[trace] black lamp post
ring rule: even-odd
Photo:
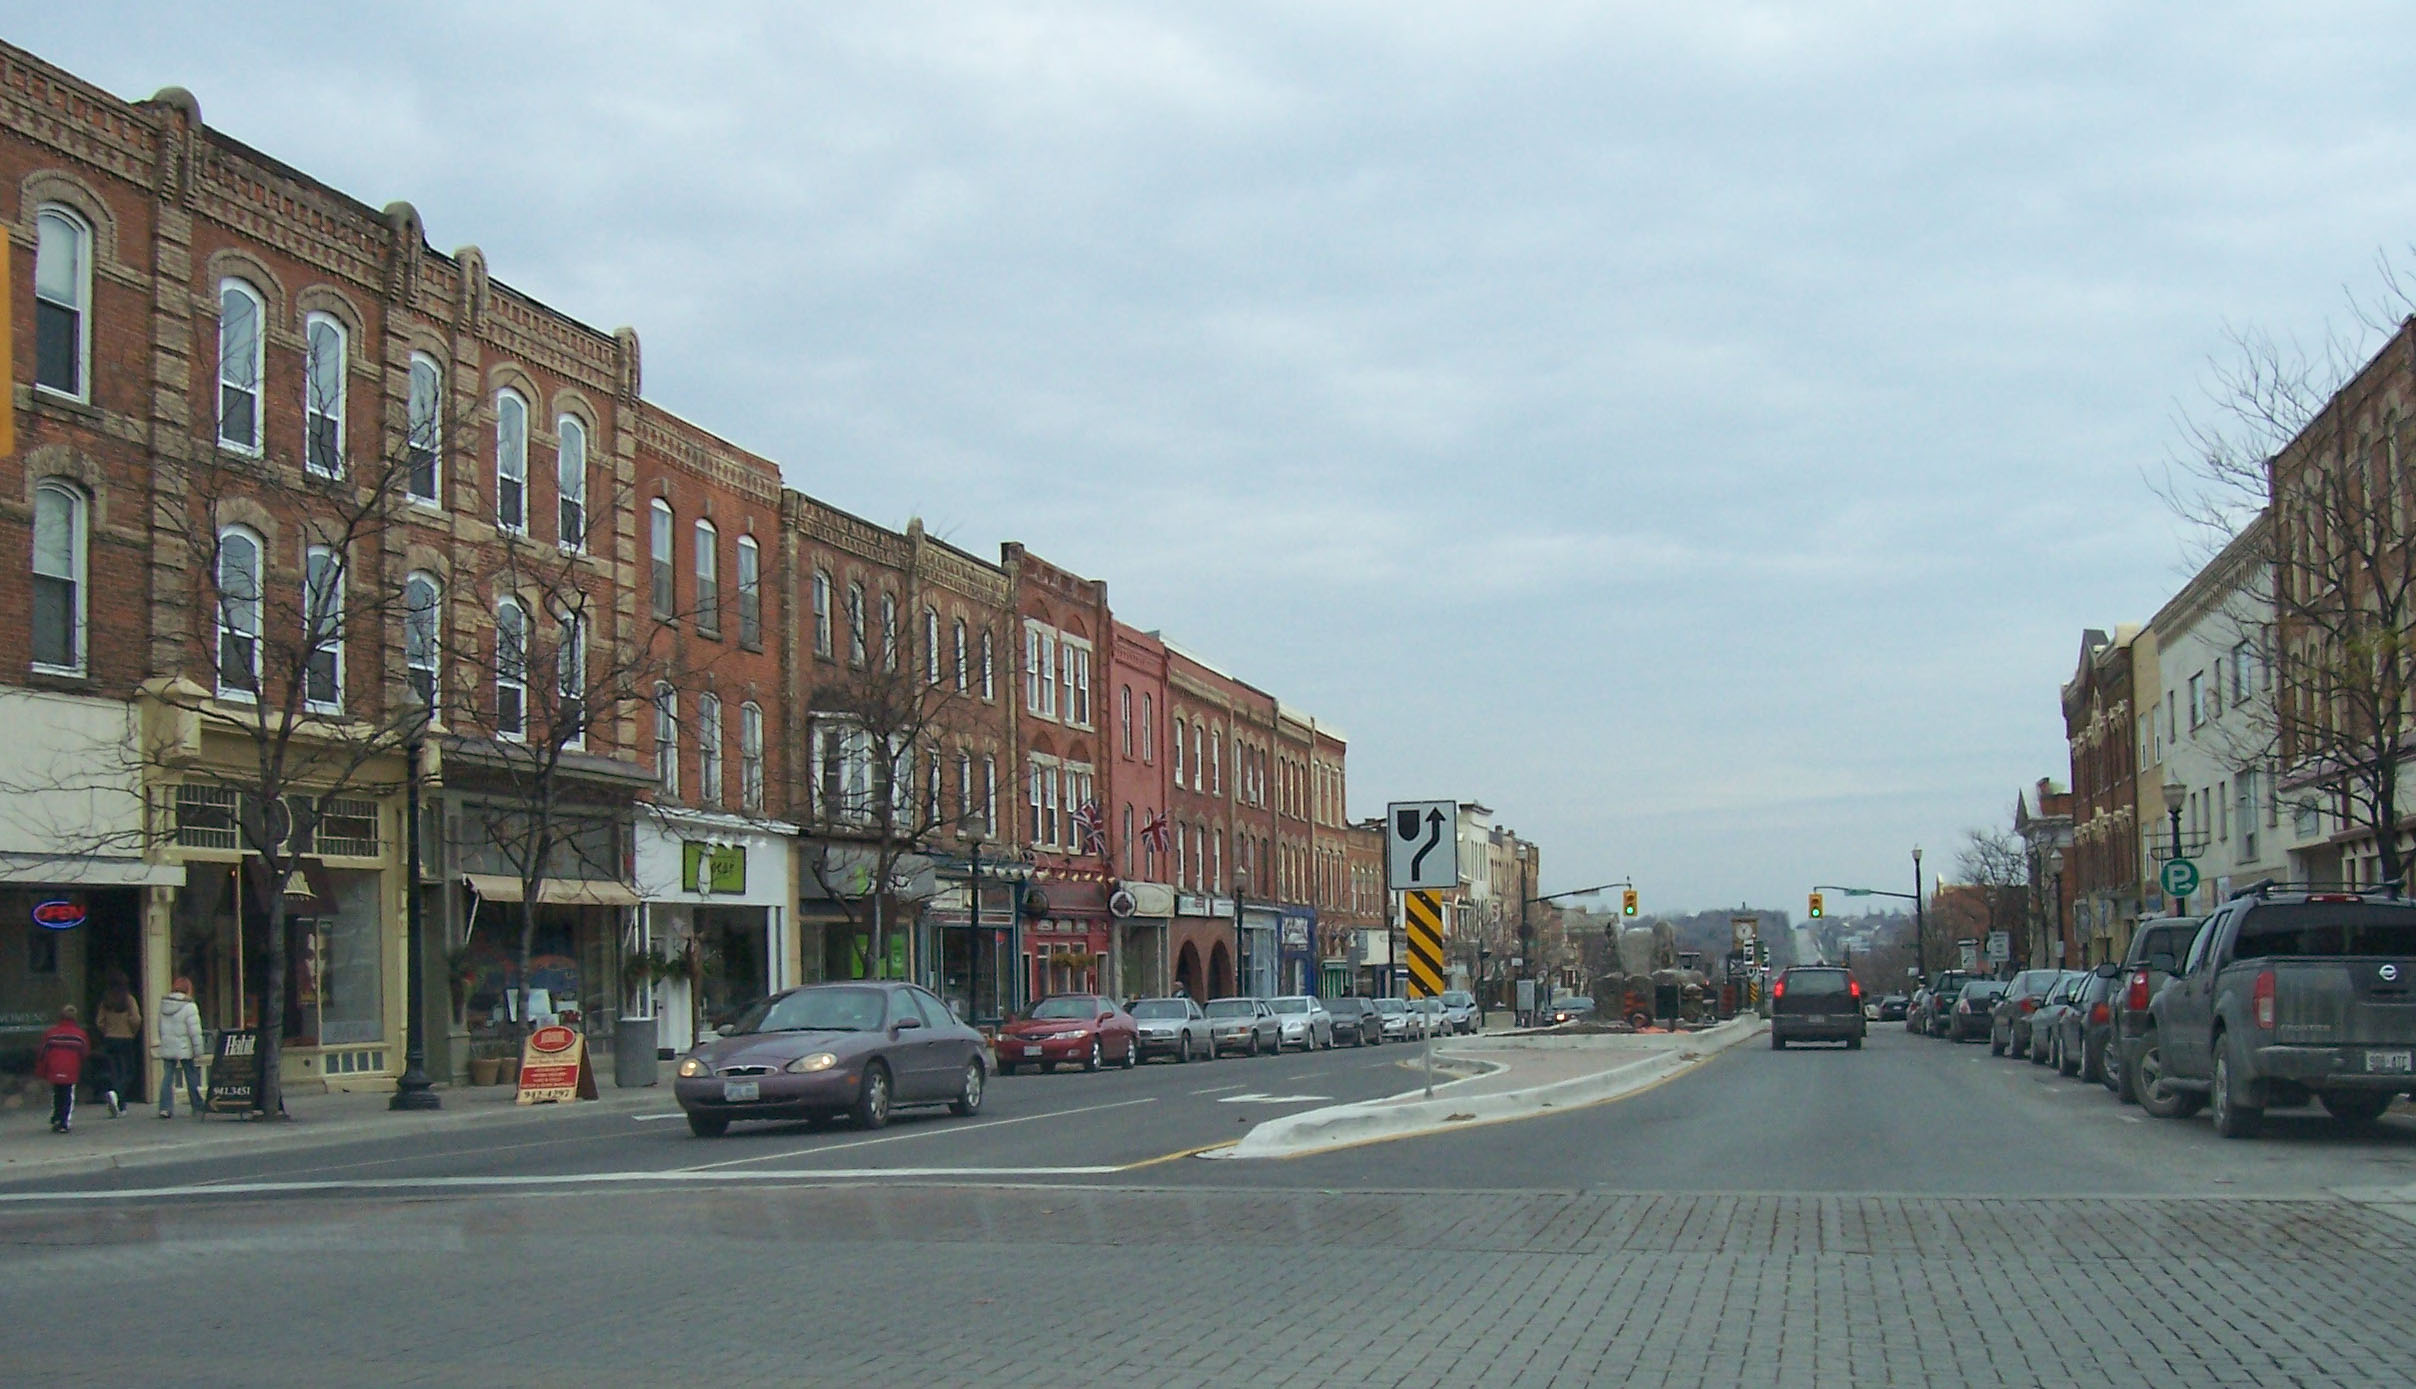
[[[2165,784],[2162,789],[2162,796],[2167,809],[2171,830],[2172,846],[2169,858],[2176,859],[2183,857],[2182,811],[2190,791],[2186,785],[2177,781]],[[2188,895],[2176,895],[2172,911],[2175,916],[2186,915]]]
[[[406,695],[415,709],[411,733],[406,743],[406,915],[407,953],[405,1067],[389,1106],[392,1111],[440,1110],[441,1102],[426,1071],[424,946],[424,912],[421,888],[422,864],[420,788],[423,745],[428,722],[428,708],[413,688]]]
[[[1925,920],[1922,885],[1922,849],[1916,846],[1911,850],[1915,877],[1913,898],[1916,918],[1916,968],[1919,979],[1927,981]]]
[[[979,1000],[979,975],[981,958],[988,946],[981,918],[980,888],[981,848],[988,832],[987,820],[977,812],[968,811],[960,818],[959,831],[969,844],[970,879],[968,914],[971,946],[968,965],[968,1009],[977,1021],[980,1015]]]
[[[1248,997],[1245,980],[1247,976],[1247,950],[1243,906],[1243,894],[1248,878],[1247,870],[1237,865],[1233,877],[1233,919],[1235,942],[1235,966],[1234,997]]]

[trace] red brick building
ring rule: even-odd
[[[1165,994],[1179,983],[1196,998],[1204,984],[1195,947],[1188,976],[1177,971],[1174,963],[1181,948],[1173,930],[1179,886],[1171,879],[1172,825],[1152,831],[1160,816],[1168,815],[1171,782],[1158,725],[1167,707],[1168,652],[1158,635],[1117,621],[1112,627],[1106,688],[1107,790],[1107,847],[1123,897],[1110,900],[1128,909],[1119,919],[1115,985],[1120,994],[1136,996]],[[1163,836],[1170,851],[1162,856],[1155,844]]]
[[[1115,876],[1106,832],[1108,788],[1101,783],[1103,769],[1101,648],[1114,627],[1105,584],[1067,571],[1010,542],[1002,546],[1002,564],[1013,590],[1014,645],[1020,687],[1014,691],[1021,790],[1019,840],[1033,865],[1024,903],[1022,963],[1030,997],[1108,990],[1113,984]]]

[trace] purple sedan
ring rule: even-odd
[[[973,1115],[981,1105],[988,1072],[987,1047],[981,1035],[955,1018],[939,999],[915,985],[886,982],[812,985],[787,991],[756,1002],[679,1062],[674,1092],[694,1135],[720,1137],[733,1120],[818,1120],[849,1113],[865,1128],[880,1128],[896,1106],[947,1104],[956,1115]]]

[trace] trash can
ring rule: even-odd
[[[658,1078],[656,1050],[657,1019],[651,1016],[637,1017],[623,1016],[617,1020],[615,1030],[615,1084],[621,1088],[638,1088],[656,1085]]]

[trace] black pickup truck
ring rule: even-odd
[[[2416,1092],[2416,902],[2387,891],[2285,890],[2262,884],[2237,894],[2214,912],[2194,940],[2177,978],[2154,997],[2134,1084],[2144,1107],[2159,1117],[2182,1117],[2211,1102],[2216,1129],[2226,1137],[2253,1137],[2267,1108],[2317,1101],[2344,1123],[2366,1123],[2381,1117],[2395,1095]]]

